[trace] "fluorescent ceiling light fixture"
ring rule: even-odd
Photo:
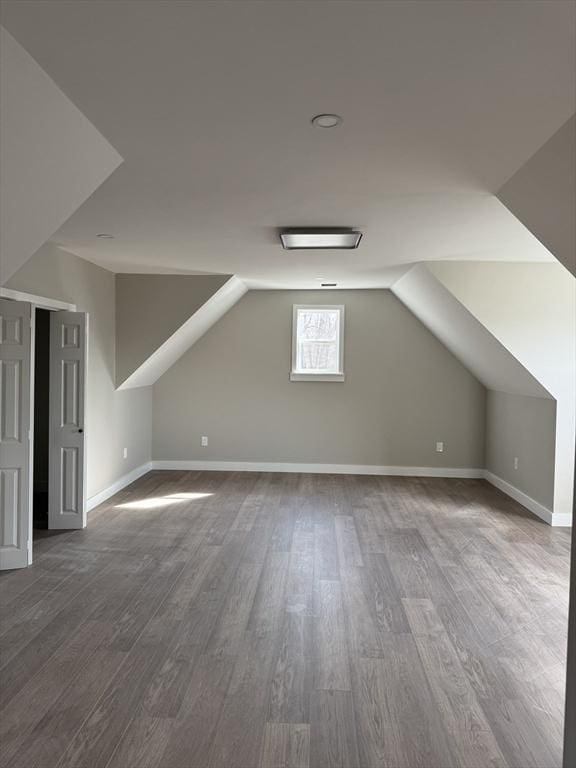
[[[356,249],[362,237],[362,232],[347,229],[288,229],[280,231],[280,238],[284,249]]]

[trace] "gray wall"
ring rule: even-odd
[[[116,277],[116,383],[121,384],[229,279],[230,275],[156,275],[120,274]]]
[[[327,292],[293,291],[251,291],[154,385],[153,432],[153,458],[176,459],[362,464],[416,466],[483,467],[484,451],[485,389],[388,290]],[[345,383],[290,382],[292,307],[293,303],[345,303]],[[445,454],[435,453],[436,440],[445,441]],[[201,435],[209,436],[209,448],[200,448]]]
[[[88,475],[87,480],[87,493],[89,497],[111,485],[117,479],[150,459],[151,433],[151,389],[147,388],[116,392],[115,387],[115,279],[112,273],[64,251],[51,244],[46,244],[8,281],[8,287],[77,304],[77,310],[89,313],[89,366],[87,388],[87,414],[86,423]],[[122,454],[124,446],[128,448],[128,458],[124,461]]]
[[[486,414],[486,469],[520,490],[552,511],[554,497],[554,486],[556,402],[550,399],[511,394],[488,390]],[[514,457],[519,459],[518,470],[514,469]]]

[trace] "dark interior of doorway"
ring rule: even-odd
[[[34,397],[34,440],[33,493],[33,529],[38,530],[46,530],[48,526],[49,444],[49,371],[50,311],[36,308],[35,331]]]

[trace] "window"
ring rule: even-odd
[[[294,305],[293,312],[292,361],[291,381],[344,381],[343,362],[344,320],[344,305]]]

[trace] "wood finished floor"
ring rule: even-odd
[[[0,579],[2,661],[0,703],[1,764],[6,768],[313,768],[336,765],[348,768],[559,768],[561,760],[569,550],[569,531],[547,527],[483,481],[314,475],[193,472],[151,472],[91,514],[88,530],[43,536],[35,542],[35,564],[27,570],[4,573]]]

